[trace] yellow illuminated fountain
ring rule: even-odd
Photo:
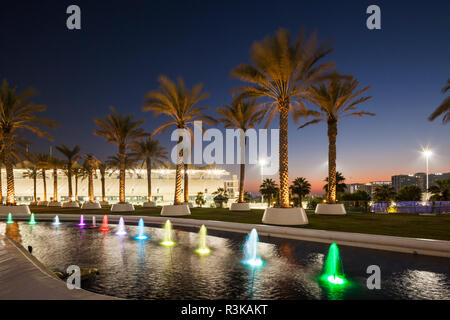
[[[205,226],[206,225],[202,225],[199,231],[199,235],[198,233],[199,239],[199,245],[195,252],[201,255],[207,255],[211,253],[211,251],[207,245],[206,239],[207,237],[207,230]]]
[[[172,224],[170,220],[167,220],[164,225],[164,233],[163,240],[160,244],[164,246],[169,246],[167,247],[173,246],[176,244],[172,239]]]

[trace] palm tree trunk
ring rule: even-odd
[[[0,165],[0,203],[2,206],[3,202],[2,186],[2,168]]]
[[[102,194],[102,201],[105,202],[106,202],[106,198],[105,183],[105,172],[101,171],[101,178]]]
[[[176,164],[175,186],[174,205],[180,205],[181,203],[181,187],[182,179],[181,172],[183,165],[182,161],[183,155],[183,151],[181,141],[182,143],[182,138],[180,135],[178,142],[177,147],[182,149],[178,152],[177,166]]]
[[[79,175],[75,174],[75,201],[78,201],[78,176]]]
[[[54,188],[53,201],[58,201],[57,180],[57,169],[53,169],[53,176]]]
[[[151,202],[152,200],[151,182],[151,162],[150,158],[147,158],[146,160],[147,172],[148,190],[148,202]]]
[[[245,163],[241,163],[240,166],[240,173],[239,190],[239,198],[238,202],[240,203],[244,203],[245,202],[244,197],[244,188],[245,170]]]
[[[94,201],[94,196],[93,179],[93,169],[91,168],[89,168],[88,182],[88,186],[89,200],[92,204]]]
[[[73,201],[72,192],[72,166],[71,159],[68,159],[68,164],[67,168],[68,172],[68,200],[69,202]]]
[[[125,151],[125,146],[121,145],[119,147],[120,168],[120,175],[119,202],[121,203],[125,203],[125,158],[126,156]]]
[[[189,202],[188,193],[188,165],[186,164],[184,164],[184,202]]]
[[[46,185],[46,170],[44,169],[42,169],[43,186],[44,194],[43,201],[47,201],[47,194],[46,190],[47,192]]]
[[[328,165],[328,190],[327,197],[328,203],[332,204],[336,203],[336,148],[337,126],[337,121],[334,119],[329,119],[328,122],[328,134],[329,142]]]
[[[282,208],[289,208],[289,187],[288,164],[288,126],[289,104],[289,100],[284,102],[280,102],[279,107],[279,130],[280,128],[279,145],[280,149],[279,154],[279,163],[280,167],[279,169],[280,191],[280,196],[279,203]]]
[[[9,150],[4,150],[6,157],[5,162],[7,181],[7,194],[6,205],[11,205],[11,206],[15,205],[15,198],[14,179],[13,164],[11,159],[9,155]]]
[[[34,186],[33,193],[33,201],[36,202],[37,202],[37,171],[35,171],[33,177],[33,188]]]

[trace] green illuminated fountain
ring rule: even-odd
[[[175,244],[175,243],[172,239],[172,225],[170,220],[167,220],[164,225],[164,233],[163,240],[160,244],[164,246],[174,246]]]
[[[12,218],[12,214],[10,213],[9,212],[8,217],[6,223],[9,224],[15,223],[14,222]]]
[[[339,249],[336,243],[332,243],[329,248],[329,252],[324,265],[323,272],[322,277],[321,275],[321,279],[335,285],[342,285],[346,282],[343,268],[342,261],[340,257]]]
[[[36,220],[35,219],[34,213],[31,213],[31,215],[30,219],[28,223],[29,225],[33,225],[37,224]]]
[[[211,251],[207,245],[206,241],[207,235],[207,230],[205,226],[206,225],[202,225],[199,231],[199,245],[195,252],[201,255],[207,255],[211,253]]]

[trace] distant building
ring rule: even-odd
[[[381,185],[391,185],[391,181],[372,181],[374,182],[366,183],[353,183],[348,185],[348,189],[350,193],[353,193],[359,190],[360,190],[367,192],[372,197],[374,193],[376,188]]]
[[[396,175],[391,177],[392,185],[397,192],[403,187],[409,185],[415,185],[419,187],[424,191],[426,190],[426,173],[419,172],[421,173],[410,174],[408,175]],[[429,188],[437,183],[435,182],[439,180],[450,179],[450,172],[446,173],[439,173],[429,174],[428,178],[429,182]]]
[[[392,184],[392,182],[390,181],[372,181],[374,182],[370,182],[371,188],[371,192],[369,193],[372,197],[375,192],[376,188],[383,185],[387,185],[391,186]]]

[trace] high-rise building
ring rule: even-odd
[[[414,174],[404,175],[395,175],[391,177],[392,181],[392,185],[397,192],[403,187],[409,185],[415,185],[419,187],[424,191],[426,190],[426,173],[419,172]],[[450,172],[446,173],[439,173],[429,174],[428,177],[429,183],[429,187],[435,185],[438,180],[450,179]]]

